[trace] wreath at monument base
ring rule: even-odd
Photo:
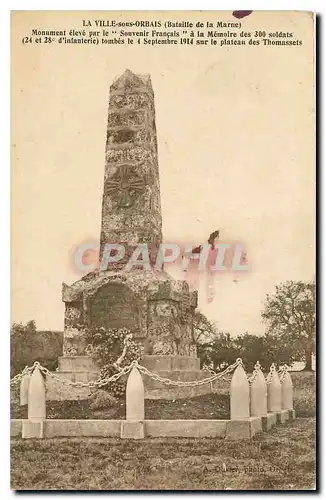
[[[92,328],[84,332],[84,337],[87,344],[86,353],[93,358],[100,369],[100,377],[105,378],[110,377],[126,366],[130,365],[132,361],[139,358],[141,353],[141,349],[139,344],[132,340],[132,332],[126,328],[116,329],[108,329],[103,326]],[[123,376],[120,379],[107,385],[102,387],[116,398],[120,398],[124,396],[126,387],[126,381]]]

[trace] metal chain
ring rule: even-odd
[[[113,363],[113,366],[119,371],[123,370],[122,369],[121,366],[120,366],[127,353],[129,342],[133,337],[134,336],[130,333],[129,335],[128,333],[124,339],[124,345],[123,350],[121,355],[117,360],[117,361]]]
[[[276,368],[275,363],[272,363],[270,367],[270,370],[266,378],[266,384],[270,384],[274,373],[276,372]]]
[[[206,366],[201,370],[206,371],[212,375],[214,375],[218,372],[216,372],[211,368],[207,366]],[[223,376],[218,380],[221,380],[225,382],[230,383],[231,378],[230,377],[228,378],[224,376]],[[210,382],[211,390],[212,394],[214,391],[214,389],[213,384],[214,383]]]
[[[214,376],[215,375],[221,372],[216,372],[216,371],[209,367],[205,366],[203,369],[202,367],[202,371],[206,371],[212,375]]]
[[[278,373],[280,378],[280,382],[282,383],[283,382],[285,377],[287,373],[289,368],[288,365],[285,364],[281,366]]]
[[[272,363],[269,373],[266,379],[266,383],[270,385],[274,372],[275,374],[276,372],[280,379],[281,384],[282,383],[287,373],[289,368],[286,364],[281,366],[279,370],[277,372],[275,363]]]
[[[132,363],[117,373],[110,377],[101,378],[94,381],[86,382],[74,382],[60,377],[54,372],[49,371],[48,369],[42,366],[39,362],[35,362],[32,367],[25,367],[22,373],[16,375],[10,382],[11,385],[15,384],[21,381],[22,378],[28,374],[31,374],[36,367],[45,375],[50,377],[58,382],[62,383],[64,385],[76,387],[86,387],[90,388],[101,387],[110,383],[116,381],[121,377],[126,374],[131,370],[134,365]]]
[[[73,382],[67,379],[64,379],[58,376],[54,372],[50,372],[46,367],[38,366],[41,371],[46,375],[65,385],[69,386],[78,387],[86,387],[90,388],[103,387],[111,382],[115,382],[121,377],[126,374],[131,370],[132,366],[133,365],[129,365],[110,377],[101,378],[94,381],[86,382]]]
[[[52,378],[58,382],[68,386],[94,388],[103,386],[116,381],[122,376],[127,374],[135,367],[142,373],[154,379],[167,385],[182,387],[194,387],[207,384],[219,379],[227,380],[225,376],[233,371],[238,366],[243,364],[241,358],[238,358],[235,363],[226,368],[223,372],[217,373],[210,377],[202,380],[185,382],[181,381],[176,381],[161,377],[156,373],[150,371],[146,368],[138,363],[138,360],[135,360],[129,365],[111,377],[101,378],[97,380],[89,382],[73,382],[67,379],[64,379],[58,376],[55,372],[51,372],[46,368],[42,366],[39,362],[35,362],[32,367],[26,367],[21,374],[17,374],[9,383],[14,384],[20,382],[23,377],[28,374],[31,374],[36,367],[45,375]]]
[[[196,387],[211,383],[216,380],[223,378],[227,374],[233,371],[238,365],[242,364],[242,360],[238,358],[235,363],[226,368],[223,372],[217,373],[214,375],[205,379],[194,381],[182,382],[184,381],[177,381],[161,377],[156,373],[150,371],[146,368],[144,366],[140,365],[136,362],[135,366],[137,367],[139,371],[145,375],[149,376],[149,377],[166,385],[181,387]]]
[[[254,366],[254,369],[252,375],[249,379],[249,383],[252,384],[254,383],[260,371],[261,373],[262,369],[261,371],[261,366],[258,360]]]
[[[25,367],[21,373],[17,374],[10,380],[10,384],[13,385],[14,385],[20,382],[24,376],[29,375],[30,375],[34,368],[32,367],[25,366]]]

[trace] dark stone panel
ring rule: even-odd
[[[78,324],[82,322],[82,317],[83,313],[82,304],[81,302],[73,301],[75,302],[66,303],[65,312],[65,328],[73,327],[77,327]]]
[[[133,127],[131,126],[136,126],[143,125],[145,121],[145,113],[138,110],[121,110],[114,112],[110,112],[108,116],[108,128],[128,126]]]
[[[140,309],[142,305],[140,301],[135,298],[134,294],[126,285],[119,283],[109,283],[102,286],[90,299],[90,319],[91,325],[105,326],[108,328],[126,328],[135,333],[139,332],[139,319]]]

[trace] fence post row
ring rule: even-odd
[[[266,380],[260,366],[259,362],[257,362],[252,376],[249,382],[241,360],[237,360],[237,365],[231,380],[230,391],[230,420],[246,420],[252,417],[263,417],[270,413],[280,412],[282,410],[293,410],[293,386],[290,374],[285,366],[281,372],[281,380],[273,362]],[[28,421],[23,427],[23,437],[43,437],[43,423],[46,418],[46,388],[44,378],[38,363],[35,363],[32,373],[25,373],[22,377],[20,387],[20,405],[28,404]],[[126,420],[131,424],[145,420],[144,401],[144,388],[143,377],[135,364],[129,374],[126,387]],[[39,423],[41,430],[31,427]]]
[[[266,416],[268,412],[273,413],[283,410],[293,410],[293,386],[290,374],[285,367],[280,380],[274,362],[271,367],[266,381],[260,365],[257,361],[250,383],[249,382],[242,364],[239,364],[234,372],[231,382],[230,393],[231,420],[241,420],[253,417]]]

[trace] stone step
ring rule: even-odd
[[[159,374],[160,377],[165,378],[172,380],[179,381],[193,381],[202,379],[207,378],[207,372],[199,371],[187,371],[176,370],[171,372],[169,371],[161,371]],[[59,372],[54,372],[56,376],[64,380],[68,380],[74,382],[87,382],[95,380],[99,377],[99,371],[82,371],[76,372],[64,371]],[[154,388],[167,387],[164,383],[156,380],[148,375],[142,375],[143,377],[144,385],[149,388]],[[65,385],[55,380],[51,377],[47,377],[48,381],[53,381],[61,385]],[[121,378],[126,379],[126,375]]]
[[[145,399],[161,399],[172,400],[179,399],[190,398],[211,393],[210,383],[205,385],[192,387],[180,387],[168,386],[164,385],[163,388],[149,388],[145,386]]]
[[[184,371],[179,370],[177,371],[161,371],[157,374],[161,377],[176,381],[188,382],[198,380],[207,377],[202,375],[202,372],[189,370],[190,371]],[[145,387],[150,388],[163,388],[168,386],[162,382],[158,381],[151,377],[147,375],[143,375],[143,380]]]
[[[91,389],[87,387],[77,387],[69,385],[64,384],[48,375],[46,378],[46,400],[72,400],[87,399],[91,393]],[[98,377],[98,372],[78,372],[74,373],[70,372],[55,372],[55,375],[64,380],[69,380],[73,382],[88,382],[92,380],[96,380]]]
[[[210,383],[198,386],[186,387],[180,387],[171,385],[167,385],[144,374],[143,378],[145,390],[145,399],[174,399],[194,397],[212,392],[212,388]],[[160,372],[160,376],[173,380],[186,382],[200,380],[207,378],[207,372],[199,371],[180,371],[166,372]]]
[[[167,385],[146,375],[143,375],[145,394],[145,399],[175,399],[193,397],[212,392],[212,388],[210,383],[199,386],[189,387],[180,387]],[[92,389],[85,387],[77,387],[64,384],[51,377],[47,377],[46,382],[46,396],[47,400],[71,400],[86,399],[90,396]],[[172,372],[164,371],[160,371],[160,376],[173,380],[188,381],[202,380],[208,377],[207,371],[193,371],[177,370]],[[99,373],[95,371],[81,372],[71,372],[61,371],[54,374],[64,380],[69,380],[73,382],[87,382],[95,380],[99,377]],[[127,375],[121,378],[127,380]]]
[[[66,371],[63,371],[59,372],[55,372],[55,375],[62,379],[66,379],[73,382],[89,382],[95,380],[100,377],[99,376],[99,372],[97,371],[82,371],[74,372]]]
[[[200,371],[200,361],[198,357],[183,356],[175,355],[177,356],[167,355],[143,355],[140,360],[139,363],[144,366],[149,370],[157,373],[160,372],[182,371]]]
[[[92,358],[88,356],[63,356],[58,358],[58,362],[59,372],[80,372],[99,371],[95,364]]]
[[[187,356],[155,355],[143,355],[139,363],[151,371],[158,374],[162,377],[178,381],[193,381],[210,377],[206,371],[200,371],[200,362],[199,358]],[[99,378],[99,370],[90,356],[63,356],[59,358],[59,371],[55,372],[58,377],[75,382],[88,382]],[[212,391],[211,384],[206,384],[202,386],[186,387],[169,386],[144,374],[145,399],[174,399],[198,396],[202,394],[206,394]],[[91,390],[88,388],[69,386],[56,381],[50,377],[47,377],[47,399],[62,400],[84,399],[89,397]]]
[[[178,371],[200,371],[200,362],[199,358],[187,356],[154,355],[143,355],[139,362],[149,370],[157,373],[177,370]],[[90,356],[63,356],[58,359],[59,372],[63,371],[67,372],[70,371],[74,372],[85,371],[96,371],[97,369],[95,362]]]

